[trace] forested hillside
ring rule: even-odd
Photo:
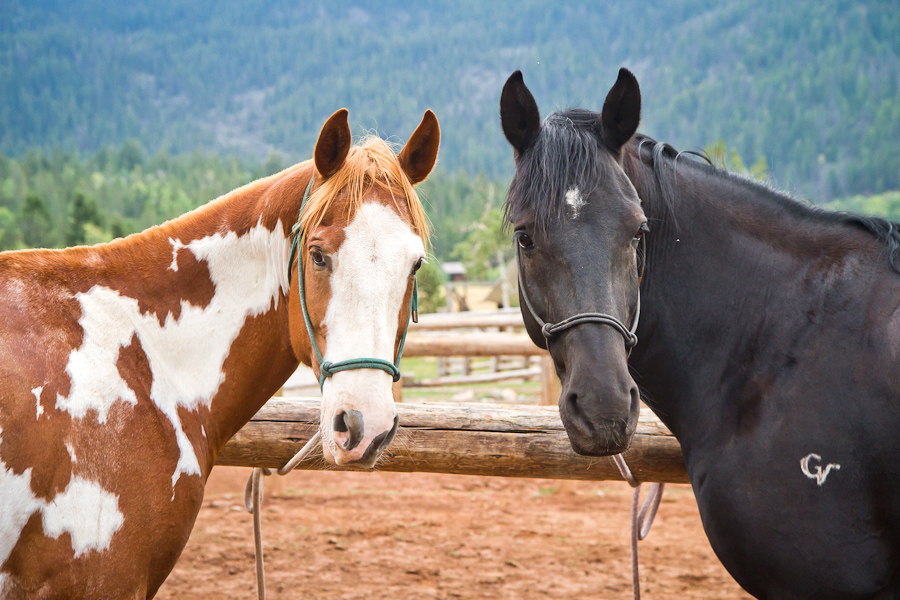
[[[599,109],[620,65],[632,69],[641,83],[644,103],[642,132],[682,148],[700,147],[722,138],[751,163],[764,156],[776,185],[818,199],[900,189],[900,11],[895,0],[848,2],[841,0],[799,0],[791,2],[732,0],[627,0],[617,3],[511,1],[421,2],[284,1],[132,0],[128,2],[0,0],[0,153],[20,158],[32,147],[91,153],[134,137],[150,152],[189,153],[200,147],[212,153],[234,153],[250,164],[259,164],[275,149],[293,161],[309,156],[321,123],[338,107],[348,106],[356,133],[371,130],[405,141],[427,107],[435,110],[444,128],[441,162],[444,172],[507,178],[512,168],[511,154],[500,133],[497,104],[501,86],[511,71],[521,68],[543,111],[577,104]]]
[[[277,172],[289,164],[275,152],[262,163],[198,151],[174,156],[164,150],[148,155],[136,141],[128,141],[119,147],[103,147],[95,153],[83,154],[55,150],[48,152],[32,149],[20,158],[0,157],[0,250],[34,247],[60,247],[103,242],[142,230],[178,216],[252,180]],[[471,177],[462,172],[451,174],[439,171],[418,188],[434,227],[433,253],[442,260],[450,260],[455,246],[470,233],[472,226],[490,209],[498,210],[505,196],[506,181],[490,179],[483,175]]]

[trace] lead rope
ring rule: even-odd
[[[272,475],[272,470],[267,468],[254,468],[245,488],[244,497],[245,509],[253,514],[253,520],[256,568],[258,599],[265,600],[266,595],[261,523],[261,507],[263,496],[263,476]],[[319,441],[321,434],[317,431],[309,441],[282,467],[274,471],[279,475],[283,476],[292,471],[312,450]]]
[[[634,477],[621,454],[617,454],[612,457],[622,477],[633,489],[631,508],[631,548],[633,592],[634,600],[641,600],[640,587],[638,549],[638,542],[645,539],[648,535],[659,507],[664,489],[664,483],[652,483],[648,494],[641,507],[640,502],[640,494],[641,484]]]

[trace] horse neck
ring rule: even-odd
[[[287,186],[284,174],[249,184],[183,217],[109,245],[83,250],[94,255],[87,264],[101,264],[98,284],[111,290],[117,304],[128,312],[151,375],[150,399],[171,419],[180,420],[183,433],[200,432],[205,439],[190,439],[193,446],[205,446],[206,474],[224,443],[254,414],[288,377],[298,363],[289,344],[287,306],[287,265],[290,248],[290,231],[302,196],[291,193],[311,177],[311,168],[309,174],[297,173],[287,179],[303,179]]]
[[[632,154],[625,156],[625,169],[640,195],[652,231],[647,237],[646,271],[642,285],[642,315],[637,335],[641,341],[629,360],[647,393],[648,402],[681,440],[685,435],[679,424],[687,421],[721,428],[721,414],[712,403],[740,402],[739,396],[765,385],[765,379],[789,364],[810,322],[809,314],[833,303],[842,291],[851,287],[858,268],[859,249],[868,247],[875,254],[880,251],[873,237],[863,231],[830,222],[810,210],[755,183],[679,159],[676,175],[662,175],[674,182],[672,203],[665,201],[655,170]],[[666,171],[672,172],[674,162],[667,159]]]

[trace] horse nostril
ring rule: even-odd
[[[345,419],[346,415],[345,411],[340,411],[334,415],[333,422],[333,431],[344,433],[348,431],[348,427]]]
[[[349,451],[353,450],[362,440],[364,436],[364,425],[362,413],[355,410],[341,411],[335,414],[332,425],[335,432],[348,434],[346,441],[340,444],[344,450]]]

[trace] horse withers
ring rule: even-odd
[[[302,361],[322,373],[303,319],[297,273],[302,273],[309,324],[325,364],[362,358],[392,364],[406,328],[417,269],[425,255],[428,230],[422,207],[412,186],[426,178],[436,160],[440,134],[436,117],[429,111],[398,156],[381,139],[371,138],[353,147],[345,109],[329,118],[318,137],[314,159],[244,186],[180,218],[109,244],[60,250],[38,250],[0,253],[0,598],[151,598],[177,561],[200,508],[205,483],[222,445],[261,407]],[[397,429],[390,374],[379,367],[324,373],[321,428],[325,458],[337,464],[372,466]],[[297,263],[289,264],[297,217]]]
[[[535,246],[521,256],[524,276],[520,282],[544,319],[559,318],[596,305],[626,318],[625,301],[640,290],[641,310],[636,345],[627,363],[648,404],[679,440],[706,533],[716,554],[741,586],[758,598],[900,599],[900,370],[900,223],[816,209],[755,181],[682,156],[669,146],[635,134],[640,112],[640,95],[635,77],[622,70],[600,113],[580,109],[552,114],[541,124],[535,102],[518,73],[511,77],[500,100],[504,129],[517,154],[517,170],[507,203],[515,227],[525,227]],[[624,361],[622,339],[600,326],[585,323],[549,341],[555,358],[580,361],[604,374],[613,354]],[[576,451],[584,448],[584,430],[568,426]],[[604,132],[607,122],[624,126],[613,144]],[[567,193],[577,186],[585,203],[571,202]],[[544,228],[532,230],[531,214],[543,217]],[[606,411],[604,392],[599,392],[594,411]],[[519,134],[510,135],[506,123],[521,125]],[[639,236],[642,213],[650,227]],[[550,268],[533,268],[529,262],[546,261]],[[646,257],[645,274],[637,284]]]

